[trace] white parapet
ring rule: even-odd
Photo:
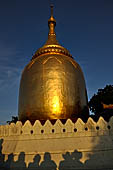
[[[16,124],[13,123],[9,125],[0,125],[0,133],[1,149],[0,153],[3,160],[0,166],[3,167],[9,166],[13,169],[13,167],[20,168],[20,164],[25,169],[32,169],[32,167],[42,170],[45,168],[47,170],[55,170],[56,166],[60,170],[91,169],[108,170],[113,169],[113,117],[111,117],[110,121],[106,122],[101,116],[97,123],[91,118],[88,119],[87,123],[85,123],[79,118],[75,124],[69,118],[64,125],[60,120],[56,120],[54,126],[48,119],[43,126],[39,120],[36,120],[33,126],[28,119],[23,126],[19,120]],[[10,160],[10,164],[8,164],[10,158],[12,154],[12,159]]]

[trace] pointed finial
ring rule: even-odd
[[[55,7],[51,4],[50,6],[51,10],[51,15],[49,21],[48,19],[48,23],[49,25],[51,21],[52,22],[56,25],[56,21],[53,16],[53,7]]]
[[[51,17],[53,17],[53,6],[54,8],[53,4],[50,5],[51,11]]]
[[[51,15],[49,20],[48,21],[49,31],[49,35],[55,35],[56,37],[55,31],[56,21],[53,16],[53,5],[50,6],[51,10]]]

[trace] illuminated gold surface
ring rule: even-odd
[[[44,46],[38,50],[36,52],[31,61],[25,68],[23,72],[20,85],[19,98],[19,118],[22,122],[28,119],[32,121],[44,119],[64,119],[78,117],[78,114],[81,113],[84,108],[87,107],[87,97],[85,83],[84,79],[83,74],[80,67],[73,59],[67,49],[59,45],[58,41],[56,40],[56,36],[54,28],[55,28],[56,22],[52,14],[48,22],[49,28],[48,40]]]
[[[19,105],[19,116],[20,120],[30,119],[34,120],[39,119],[63,119],[67,118],[76,117],[81,111],[86,105],[87,107],[86,91],[84,79],[82,72],[79,66],[73,59],[68,57],[69,56],[61,55],[49,54],[47,55],[43,55],[39,57],[38,57],[33,61],[32,61],[26,66],[22,76],[20,88]]]

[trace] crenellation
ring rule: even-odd
[[[28,134],[26,135],[30,134],[29,135],[31,134],[31,130],[33,130],[33,126],[31,124],[29,120],[27,120],[22,127],[22,133],[23,135]]]
[[[108,124],[110,127],[110,129],[113,133],[113,115],[110,119],[110,120]]]
[[[52,132],[52,128],[54,127],[49,120],[47,120],[44,125],[42,129],[43,129],[45,134],[51,134]]]
[[[54,125],[55,133],[62,133],[63,126],[62,122],[58,119],[55,123]]]
[[[65,128],[67,133],[72,133],[74,130],[74,124],[69,118],[64,125],[64,130]]]
[[[1,125],[0,128],[0,136],[5,136],[5,134],[9,134],[9,129],[5,126],[7,125]]]
[[[85,125],[88,129],[88,131],[95,131],[96,123],[91,117],[89,117],[87,123]]]
[[[83,119],[78,118],[76,124],[75,122],[75,126],[74,126],[77,130],[78,132],[83,131],[84,131],[84,127],[85,123],[81,120]]]
[[[102,118],[104,117],[100,117],[96,125],[96,130],[98,126],[100,130],[107,130],[107,125],[108,123]]]
[[[18,134],[17,131],[18,133],[18,128],[15,123],[11,123],[9,126],[9,136],[15,135],[19,135]]]
[[[33,134],[36,135],[40,135],[41,133],[41,131],[40,128],[41,130],[43,126],[42,126],[40,121],[38,120],[36,120],[33,126]]]
[[[4,132],[4,136],[9,136],[9,125],[5,125]]]
[[[22,122],[21,121],[17,121],[16,124],[17,131],[17,135],[21,135],[22,129]]]
[[[57,120],[54,125],[48,120],[46,121],[44,125],[43,126],[39,120],[38,121],[37,119],[33,126],[28,119],[24,124],[23,126],[19,120],[16,124],[12,123],[9,125],[1,125],[0,128],[0,136],[3,137],[21,135],[36,135],[40,136],[40,138],[45,135],[49,135],[51,137],[56,135],[59,136],[64,136],[68,134],[70,137],[70,135],[75,136],[97,136],[113,134],[113,117],[111,118],[109,122],[106,122],[101,116],[98,121],[99,122],[95,122],[92,118],[89,118],[87,122],[85,124],[80,118],[74,123],[73,124],[72,120],[68,119],[64,125],[60,120]]]

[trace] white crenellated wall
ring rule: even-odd
[[[21,152],[25,152],[25,160],[27,167],[30,162],[33,162],[33,159],[36,154],[38,154],[42,157],[40,161],[41,163],[46,152],[50,152],[51,158],[56,164],[59,169],[98,169],[104,170],[105,169],[113,169],[113,117],[111,117],[110,121],[106,122],[101,116],[96,124],[91,117],[88,120],[86,124],[79,118],[75,124],[69,118],[64,125],[59,119],[53,126],[49,120],[46,121],[44,125],[41,125],[40,121],[36,120],[36,121],[32,127],[31,123],[27,120],[23,126],[19,120],[16,124],[12,123],[11,125],[0,125],[0,139],[3,139],[2,148],[2,152],[5,156],[5,160],[7,160],[9,154],[13,153],[14,157],[14,161],[18,160],[18,157]],[[65,159],[67,152],[68,152],[72,161],[76,160],[75,163],[67,164]]]

